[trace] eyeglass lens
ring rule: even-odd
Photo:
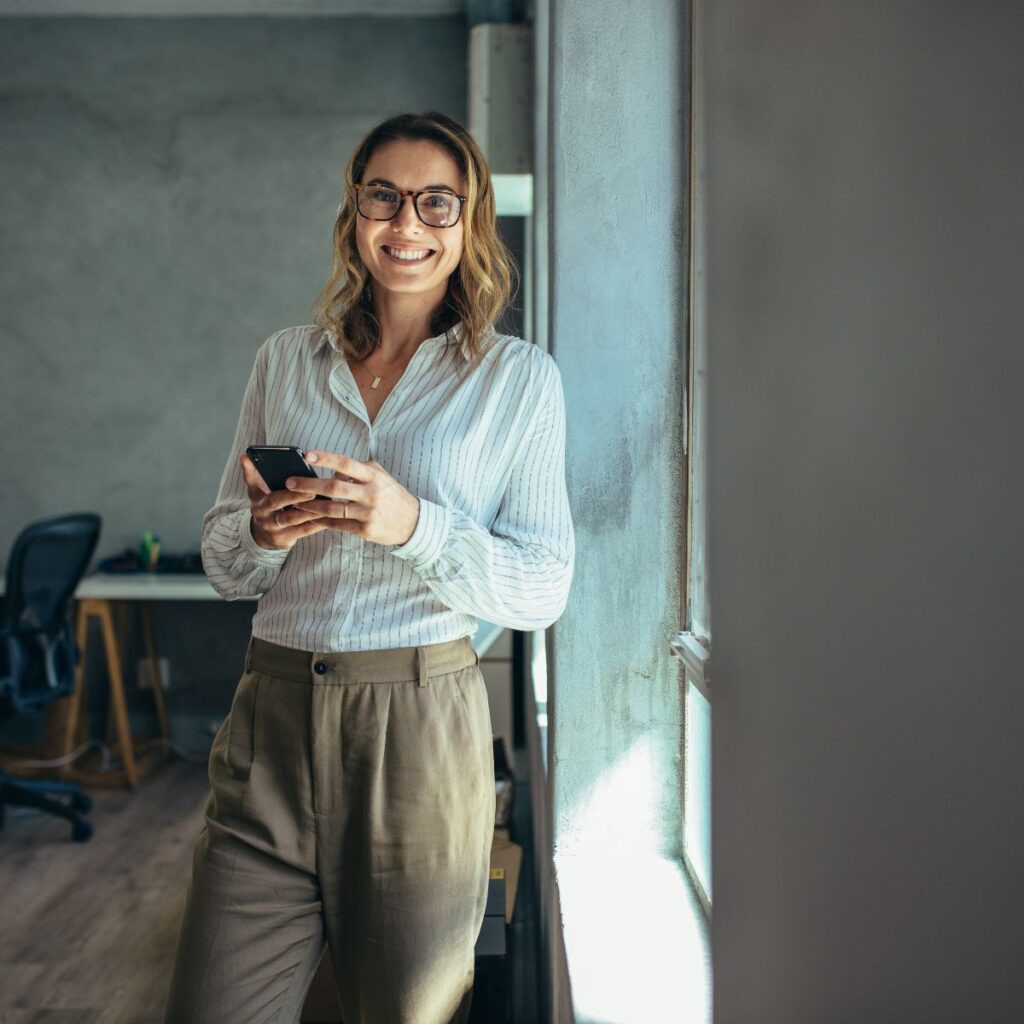
[[[424,192],[416,198],[417,209],[423,221],[432,226],[450,226],[457,221],[462,201],[456,196],[441,192]],[[360,212],[365,216],[375,219],[389,219],[395,216],[403,197],[393,190],[381,187],[369,189],[358,189],[357,200]]]

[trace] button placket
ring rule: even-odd
[[[353,376],[346,360],[339,356],[331,372],[329,379],[329,386],[333,395],[341,404],[369,426],[364,403]]]
[[[312,686],[310,710],[310,764],[313,810],[315,815],[324,816],[333,813],[339,802],[339,790],[341,783],[340,768],[344,760],[344,740],[341,722],[345,687],[325,684]],[[317,658],[313,665],[319,664],[325,667],[325,677],[331,666]]]

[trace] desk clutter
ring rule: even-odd
[[[179,554],[170,553],[162,554],[160,539],[148,531],[142,537],[138,549],[126,548],[119,554],[100,559],[97,565],[97,571],[104,573],[137,573],[146,572],[169,573],[204,573],[200,552],[196,550]]]
[[[474,979],[468,1024],[507,1024],[511,996],[507,930],[513,919],[523,848],[510,839],[507,824],[510,819],[514,789],[514,780],[503,738],[493,737],[496,796],[496,819],[490,857],[490,872],[484,917],[475,947]],[[329,952],[325,952],[308,991],[300,1019],[303,1024],[343,1024]]]

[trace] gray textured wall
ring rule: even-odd
[[[706,4],[708,172],[709,506],[714,738],[715,1015],[722,1024],[1011,1021],[1024,1019],[1019,933],[1024,915],[1024,774],[1022,770],[1024,550],[1021,441],[1024,436],[1024,293],[1018,281],[1024,260],[1024,61],[1024,8],[1006,3],[721,1]]]
[[[212,503],[256,348],[281,326],[310,322],[312,304],[330,269],[330,235],[345,161],[360,135],[376,121],[397,111],[433,107],[466,118],[466,24],[462,18],[241,18],[167,19],[9,18],[0,31],[0,182],[0,227],[4,256],[0,280],[0,453],[10,473],[0,512],[0,549],[6,551],[19,528],[33,518],[81,508],[99,511],[105,520],[99,555],[117,552],[148,529],[160,535],[167,550],[197,550],[202,515]],[[161,644],[172,657],[172,704],[176,712],[225,712],[243,652],[251,607],[207,609],[159,605],[156,618]]]
[[[686,156],[683,126],[686,54],[681,50],[683,9],[672,0],[657,0],[641,5],[552,3],[550,31],[549,134],[547,180],[550,315],[548,337],[565,384],[568,416],[567,475],[577,537],[577,564],[568,608],[554,628],[552,713],[553,839],[555,851],[608,849],[625,846],[638,851],[674,853],[680,829],[680,695],[678,663],[669,654],[668,640],[681,627],[682,471],[685,274],[684,172]]]

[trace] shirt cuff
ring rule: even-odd
[[[445,546],[451,526],[451,510],[439,504],[419,497],[419,518],[412,534],[406,542],[391,549],[392,554],[406,561],[417,570],[427,569],[438,560]]]
[[[260,546],[252,535],[251,526],[251,509],[244,509],[239,517],[239,539],[242,550],[248,554],[258,564],[270,566],[283,564],[289,553],[289,549],[270,549]]]

